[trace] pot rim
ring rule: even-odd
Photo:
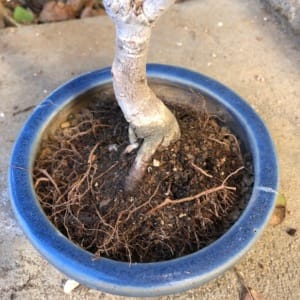
[[[277,159],[273,142],[264,123],[249,105],[230,89],[218,82],[201,74],[179,67],[166,65],[150,64],[147,68],[147,77],[162,79],[176,83],[186,85],[199,90],[219,102],[234,116],[246,134],[252,152],[255,174],[255,180],[251,198],[244,212],[236,222],[225,234],[210,245],[192,254],[168,261],[152,263],[131,263],[119,262],[104,258],[93,260],[93,255],[72,243],[55,228],[48,220],[41,208],[35,195],[31,175],[33,153],[42,132],[48,122],[62,107],[70,102],[79,95],[95,87],[112,81],[110,68],[85,73],[63,84],[46,97],[35,109],[25,124],[16,141],[12,153],[9,171],[9,188],[11,201],[14,212],[25,234],[40,253],[52,264],[69,277],[89,287],[110,293],[127,296],[157,296],[175,293],[196,287],[220,275],[238,261],[258,238],[266,225],[272,213],[275,203],[278,185],[278,170]]]

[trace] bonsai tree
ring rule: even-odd
[[[127,148],[127,153],[140,146],[136,158],[130,171],[126,183],[126,190],[133,190],[138,182],[142,177],[149,162],[156,151],[165,148],[172,142],[177,140],[180,136],[180,130],[176,119],[170,111],[148,86],[146,74],[146,63],[152,28],[161,15],[176,1],[174,0],[103,0],[106,11],[113,21],[116,29],[116,52],[112,67],[113,85],[117,101],[129,125],[129,138],[130,144]]]

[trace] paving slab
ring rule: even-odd
[[[269,14],[260,0],[237,0],[227,1],[191,0],[174,6],[171,11],[162,18],[154,32],[148,61],[182,66],[203,73],[220,81],[229,86],[249,102],[265,121],[273,137],[278,153],[281,172],[280,189],[288,201],[288,213],[284,222],[277,227],[269,226],[256,244],[242,259],[236,267],[243,274],[246,284],[263,294],[265,299],[280,300],[300,300],[300,244],[299,240],[300,220],[300,183],[298,173],[300,166],[300,40]],[[81,287],[75,289],[71,295],[65,295],[62,288],[66,277],[51,266],[36,252],[24,236],[15,219],[11,210],[7,188],[7,173],[9,158],[12,146],[22,125],[30,113],[32,107],[36,105],[54,88],[78,74],[111,65],[113,56],[114,34],[113,25],[107,17],[97,17],[92,19],[18,28],[10,28],[0,31],[0,242],[0,299],[42,299],[126,299]],[[222,300],[240,299],[242,287],[233,269],[220,277],[200,287],[178,295],[159,298],[162,299],[211,299]],[[296,236],[290,236],[286,232],[289,227],[297,229]]]

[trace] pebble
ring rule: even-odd
[[[70,126],[70,122],[66,121],[66,122],[61,123],[60,127],[63,129],[71,127]]]
[[[78,282],[70,279],[68,279],[64,285],[64,293],[69,294],[76,288],[80,285]]]
[[[223,27],[223,22],[218,22],[217,25],[219,27]]]
[[[155,167],[159,167],[160,165],[160,161],[155,159],[153,159],[152,165]]]
[[[255,80],[259,82],[264,82],[265,80],[266,79],[262,76],[258,74],[254,76]]]
[[[118,148],[117,144],[112,144],[108,146],[108,148],[109,152],[114,152],[112,151],[117,152],[118,150]]]
[[[0,112],[0,117],[2,118],[6,117],[5,116],[4,112]]]

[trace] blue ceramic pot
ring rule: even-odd
[[[9,186],[12,205],[16,216],[22,228],[29,239],[39,252],[53,265],[69,277],[91,288],[98,289],[109,293],[130,296],[155,296],[175,293],[196,287],[218,276],[232,266],[241,258],[257,239],[266,225],[272,213],[275,203],[278,180],[278,170],[276,157],[273,144],[265,125],[251,107],[232,91],[221,84],[200,74],[181,68],[162,65],[149,65],[147,70],[149,79],[158,80],[172,86],[183,87],[187,90],[191,89],[202,92],[218,110],[224,111],[230,120],[232,129],[243,139],[246,146],[252,155],[255,176],[253,190],[248,204],[241,216],[236,222],[223,236],[207,247],[197,252],[177,259],[154,263],[125,263],[104,258],[97,260],[92,259],[93,255],[75,245],[59,232],[48,220],[40,206],[34,191],[31,173],[36,150],[43,132],[52,119],[73,101],[76,97],[96,87],[111,85],[112,78],[109,68],[84,74],[66,83],[51,93],[34,111],[23,128],[15,144],[11,159],[9,174]]]

